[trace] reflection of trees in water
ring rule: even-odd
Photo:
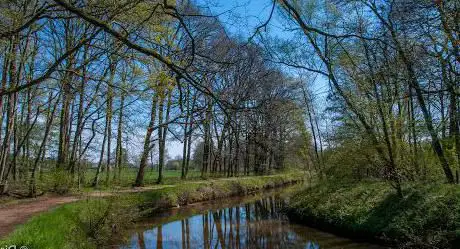
[[[188,218],[172,222],[168,222],[164,219],[155,223],[162,224],[151,229],[136,233],[131,240],[131,248],[150,249],[275,249],[287,249],[291,248],[314,249],[326,248],[331,249],[345,248],[352,249],[382,249],[382,247],[367,244],[357,243],[303,226],[291,225],[285,216],[280,212],[284,207],[284,200],[274,197],[269,197],[250,203],[242,204],[230,208],[216,209],[199,214],[193,208],[185,213],[171,212],[170,216],[184,215]],[[202,210],[210,207],[206,205]]]
[[[206,212],[198,217],[187,218],[170,224],[177,224],[181,231],[180,237],[178,231],[174,231],[178,237],[171,236],[174,234],[162,234],[171,231],[162,229],[161,225],[156,228],[156,240],[156,244],[146,245],[143,233],[138,233],[137,240],[138,247],[142,249],[147,248],[155,248],[159,249],[166,248],[192,249],[197,248],[212,249],[216,248],[227,249],[247,249],[251,248],[277,249],[292,248],[299,239],[296,234],[290,228],[285,217],[279,212],[283,205],[283,201],[270,197],[250,203],[235,207]],[[311,249],[319,249],[319,245],[310,242],[304,244],[304,248]],[[174,237],[177,241],[170,241]]]
[[[268,198],[257,201],[252,204],[247,204],[245,207],[246,213],[246,228],[247,234],[245,234],[247,242],[243,248],[289,248],[290,240],[294,239],[295,234],[291,233],[287,224],[283,224],[287,220],[280,214],[279,210],[282,206],[282,202],[278,201],[274,197]]]
[[[163,247],[163,239],[162,226],[160,226],[162,225],[158,226],[157,231],[157,247],[155,248],[159,249],[162,249]]]

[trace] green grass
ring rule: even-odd
[[[42,176],[37,179],[38,192],[51,192],[56,191],[56,185],[60,186],[61,189],[66,189],[60,193],[75,192],[88,192],[96,190],[91,185],[97,169],[87,169],[84,174],[83,181],[78,189],[78,184],[75,183],[76,181],[72,184],[69,178],[69,173],[66,171],[60,173],[53,171],[45,171]],[[106,185],[106,172],[101,172],[100,181],[97,190],[106,190],[116,188],[122,188],[131,187],[135,180],[138,169],[136,168],[123,168],[120,179],[113,180],[113,172],[111,172],[110,183]],[[11,181],[9,185],[10,191],[17,193],[28,194],[28,189],[29,180],[25,177],[15,181]],[[165,170],[163,173],[163,180],[162,184],[168,185],[177,183],[181,181],[181,170]],[[144,186],[152,185],[156,184],[158,176],[158,171],[147,168],[144,177]],[[192,170],[188,172],[187,180],[197,180],[201,179],[201,175],[200,171]],[[1,197],[0,200],[0,204],[9,203],[15,200],[14,199]]]
[[[458,185],[430,185],[425,184],[406,186],[404,190],[404,198],[399,198],[389,184],[384,182],[361,182],[352,184],[341,184],[321,183],[314,187],[300,191],[292,199],[288,211],[289,215],[302,222],[361,239],[374,239],[400,247],[419,248],[459,248],[460,234],[460,189]]]
[[[237,195],[242,195],[303,180],[303,175],[298,173],[288,173],[276,175],[266,176],[217,179],[197,181],[188,181],[153,191],[125,194],[113,197],[101,198],[90,198],[61,206],[53,210],[34,217],[25,224],[20,226],[4,240],[0,241],[0,245],[10,245],[14,244],[18,246],[26,245],[30,248],[99,248],[107,244],[114,237],[124,237],[123,232],[137,217],[149,215],[156,212],[157,210],[190,203]],[[100,226],[94,224],[101,224]]]
[[[37,180],[38,192],[51,192],[66,193],[70,192],[77,193],[81,191],[86,192],[94,191],[96,189],[91,186],[97,169],[92,168],[85,171],[80,186],[80,188],[76,182],[76,176],[72,184],[67,171],[57,172],[53,170],[49,171],[44,171],[42,175]],[[131,187],[136,178],[138,169],[136,168],[123,168],[120,179],[113,180],[113,170],[111,173],[109,184],[106,184],[106,172],[102,172],[97,190],[106,190],[118,188],[124,188]],[[162,184],[167,185],[175,184],[182,181],[181,176],[181,170],[163,170],[163,180]],[[25,177],[15,181],[11,181],[9,185],[10,191],[17,193],[28,194],[28,189],[29,180]],[[144,186],[156,185],[158,177],[158,171],[151,168],[147,168],[144,177]],[[201,180],[201,172],[197,170],[190,170],[187,176],[187,180]],[[15,199],[1,197],[0,200],[0,204],[9,203]],[[62,191],[56,191],[56,186]],[[215,178],[218,176],[213,176],[211,177]]]
[[[110,177],[110,185],[113,186],[126,187],[131,186],[134,182],[136,178],[138,169],[136,168],[126,168],[122,170],[121,176],[119,180],[114,181]],[[181,181],[181,170],[163,170],[163,184],[172,184]],[[144,185],[151,185],[156,184],[158,177],[158,171],[147,168],[144,177]],[[85,186],[90,186],[96,173],[96,169],[90,169],[85,172]],[[190,180],[194,180],[199,179],[201,175],[200,171],[193,170],[188,172],[187,179]],[[100,188],[104,188],[106,186],[105,181],[105,171],[101,175]]]

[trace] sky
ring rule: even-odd
[[[225,26],[230,33],[241,35],[246,38],[252,35],[257,26],[265,22],[269,18],[273,2],[272,0],[197,0],[197,3],[200,7],[209,9],[213,15],[217,15],[222,24]],[[275,28],[277,23],[278,23],[275,17],[270,21],[269,25],[271,29]]]
[[[219,20],[230,34],[243,40],[247,39],[253,35],[257,27],[264,23],[269,19],[273,2],[272,0],[194,0],[196,5],[201,9],[207,9],[213,15],[218,16]],[[289,38],[293,34],[286,30],[281,19],[275,8],[274,13],[267,26],[260,31],[265,33],[273,37],[282,38]],[[319,101],[324,102],[328,88],[327,81],[319,75],[310,85],[312,92]],[[169,158],[182,157],[182,143],[172,139],[167,146],[168,154]]]
[[[268,19],[272,5],[272,0],[197,0],[196,3],[199,7],[208,9],[213,15],[217,15],[219,19],[229,33],[246,39],[252,35],[257,26],[264,22]],[[183,144],[175,139],[171,139],[167,144],[168,156],[171,158],[180,157],[182,156]],[[278,22],[274,20],[270,23],[270,27],[279,31],[274,25]]]

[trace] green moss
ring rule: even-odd
[[[25,245],[31,248],[98,248],[116,235],[121,236],[123,228],[128,226],[137,217],[151,214],[160,209],[197,202],[237,195],[241,195],[266,189],[280,186],[303,180],[302,174],[296,173],[283,174],[268,176],[231,178],[190,182],[185,182],[156,190],[134,193],[128,193],[113,197],[99,198],[90,198],[61,206],[53,210],[34,217],[25,224],[20,226],[4,240],[0,241],[0,245],[15,245],[20,246]]]
[[[297,193],[292,199],[288,213],[304,222],[363,239],[374,239],[399,246],[421,248],[440,248],[453,247],[457,248],[459,239],[460,219],[460,187],[453,185],[415,185],[404,187],[404,198],[399,198],[387,182],[361,182],[353,184],[338,184],[323,183],[309,189],[305,189]]]

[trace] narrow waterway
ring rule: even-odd
[[[116,248],[163,249],[196,249],[200,248],[209,249],[219,248],[226,249],[280,249],[291,248],[314,249],[324,248],[339,249],[381,249],[385,247],[363,243],[359,243],[305,226],[293,223],[281,212],[287,200],[286,191],[277,191],[261,195],[242,198],[234,198],[190,205],[185,207],[173,209],[137,223],[131,232],[130,240],[123,245],[116,246]]]

